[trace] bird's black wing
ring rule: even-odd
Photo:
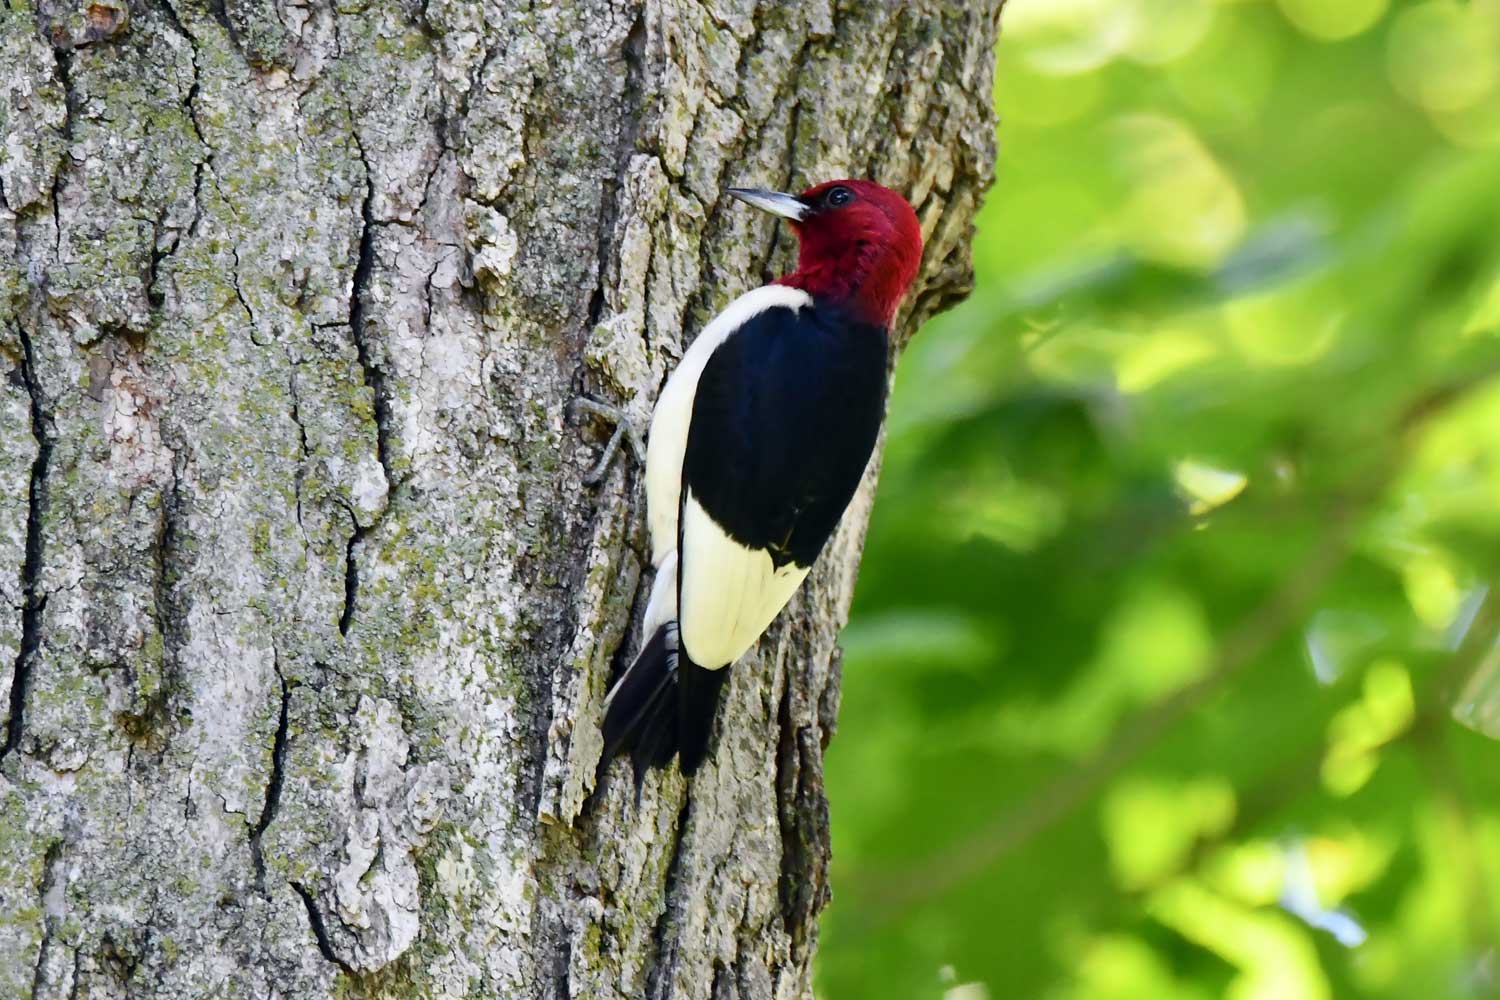
[[[709,360],[698,382],[683,467],[683,485],[717,524],[739,545],[768,552],[776,565],[810,566],[832,532],[857,487],[877,437],[885,402],[888,342],[884,328],[850,321],[843,313],[816,307],[797,309],[782,307],[764,310],[727,339]]]

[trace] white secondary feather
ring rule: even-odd
[[[812,304],[812,297],[803,290],[770,284],[744,293],[711,321],[695,339],[665,385],[654,409],[647,446],[646,487],[653,565],[660,567],[677,546],[682,472],[689,427],[699,379],[712,353],[734,332],[756,315],[775,306],[798,309]]]
[[[677,618],[678,566],[677,553],[673,550],[662,564],[658,567],[644,618],[642,634],[649,639],[660,626]]]
[[[676,669],[679,638],[675,630],[675,621],[677,617],[677,559],[674,551],[657,571],[645,614],[642,633],[648,643],[660,627],[670,626],[673,630],[668,633],[667,640],[669,669]],[[605,705],[607,709],[631,672],[627,669],[612,685],[605,698]],[[637,665],[632,663],[631,670]]]
[[[683,505],[683,549],[679,635],[682,646],[694,662],[707,669],[723,668],[743,655],[757,640],[790,599],[807,575],[809,569],[791,564],[776,569],[766,551],[746,548],[730,538],[697,502],[690,490]]]

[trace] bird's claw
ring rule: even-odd
[[[638,463],[644,466],[646,454],[643,436],[630,416],[622,408],[586,397],[579,397],[574,402],[575,412],[589,414],[613,425],[613,431],[598,462],[592,470],[583,476],[583,483],[594,486],[603,480],[620,446],[622,439],[627,442]]]

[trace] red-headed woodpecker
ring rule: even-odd
[[[603,727],[606,757],[629,751],[639,775],[649,766],[665,766],[677,755],[684,773],[692,774],[705,759],[726,669],[753,645],[800,586],[853,496],[870,457],[884,412],[890,324],[919,267],[923,243],[915,212],[901,196],[870,181],[844,180],[817,185],[797,196],[755,189],[729,189],[732,197],[788,220],[801,245],[796,271],[739,297],[702,330],[668,380],[654,409],[646,451],[646,490],[655,579],[644,621],[645,646],[608,695]]]

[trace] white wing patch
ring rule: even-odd
[[[715,350],[732,334],[760,312],[777,307],[801,308],[812,304],[811,296],[803,290],[770,284],[744,293],[711,321],[695,339],[663,388],[654,410],[647,443],[646,488],[653,564],[659,568],[677,545],[682,470],[693,406],[700,375]]]
[[[682,645],[694,662],[707,669],[718,669],[733,662],[746,652],[758,639],[805,579],[809,570],[791,563],[776,570],[766,551],[749,549],[733,540],[711,518],[689,491],[683,506],[683,549],[687,556],[682,563],[680,634]]]

